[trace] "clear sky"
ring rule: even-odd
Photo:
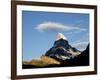
[[[65,36],[68,40],[70,44],[71,45],[75,47],[79,50],[81,51],[84,50],[89,42],[89,14],[75,13],[70,13],[54,12],[48,12],[32,11],[22,11],[22,37],[23,35],[22,39],[23,51],[23,59],[24,61],[38,58],[39,57],[43,54],[45,54],[47,50],[48,50],[52,47],[54,42],[56,38],[56,36],[59,32],[65,35]]]

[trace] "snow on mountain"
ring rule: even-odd
[[[58,40],[62,39],[67,40],[67,39],[62,33],[58,33],[57,38],[56,36],[56,40]]]
[[[75,48],[70,45],[67,39],[62,33],[58,33],[57,38],[56,36],[56,40],[51,48],[46,52],[45,56],[48,56],[55,59],[60,60],[64,60],[73,58],[79,55],[80,55],[81,52]]]

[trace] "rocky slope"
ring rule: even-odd
[[[79,55],[81,52],[75,48],[71,46],[67,40],[67,39],[63,34],[59,33],[57,36],[57,38],[55,42],[54,43],[53,47],[46,52],[45,56],[47,56],[55,59],[59,61],[62,61],[68,59],[74,58],[74,57]]]
[[[39,59],[33,59],[29,61],[23,61],[23,69],[30,68],[39,68],[54,67],[61,67],[76,66],[85,66],[89,65],[89,43],[88,45],[86,49],[87,50],[85,50],[82,52],[81,52],[75,48],[70,45],[67,39],[63,34],[59,33],[57,36],[55,41],[52,47],[44,54],[41,55]]]

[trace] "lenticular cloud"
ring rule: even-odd
[[[49,31],[68,31],[75,30],[79,30],[83,31],[85,29],[81,29],[77,27],[72,27],[64,25],[60,23],[52,22],[45,22],[43,23],[42,23],[38,25],[37,25],[36,29],[40,31],[40,32]]]

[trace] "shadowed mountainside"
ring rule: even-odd
[[[76,66],[88,66],[89,64],[89,43],[86,49],[82,52],[71,46],[68,42],[68,41],[63,34],[59,33],[57,36],[57,37],[56,41],[55,41],[53,46],[42,56],[38,59],[34,59],[30,61],[27,62],[23,61],[23,65],[22,67],[23,69],[32,68],[39,68],[54,67],[61,67]]]

